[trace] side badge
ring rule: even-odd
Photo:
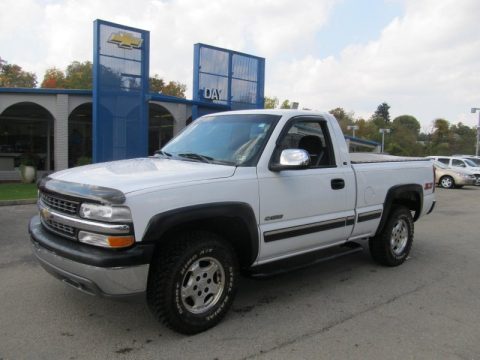
[[[280,215],[274,215],[265,217],[265,221],[279,220],[283,218],[283,214],[278,214]]]

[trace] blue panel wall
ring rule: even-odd
[[[137,157],[146,156],[148,147],[148,106],[147,97],[149,82],[149,32],[144,30],[129,27],[100,20],[95,20],[94,25],[93,100],[93,162],[99,162]]]
[[[251,55],[203,44],[194,44],[194,64],[193,97],[194,101],[199,101],[207,104],[212,103],[226,105],[231,109],[250,109],[263,108],[264,104],[265,63],[265,59]],[[192,115],[194,119],[199,116],[212,112],[212,109],[204,108],[200,105],[193,108]]]

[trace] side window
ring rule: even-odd
[[[447,158],[438,158],[438,161],[448,166],[449,164],[449,159]]]
[[[461,160],[453,159],[452,162],[452,166],[459,167],[466,167],[465,163]]]
[[[302,149],[308,152],[310,159],[310,163],[309,168],[324,167],[330,167],[336,165],[332,146],[326,122],[319,120],[300,120],[293,123],[280,141],[275,153],[274,162],[278,162],[282,151],[286,149]]]

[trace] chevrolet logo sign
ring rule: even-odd
[[[110,43],[117,44],[119,48],[130,49],[140,49],[142,45],[143,41],[143,39],[134,36],[133,34],[125,32],[118,32],[116,33],[112,33],[109,38],[108,41]]]

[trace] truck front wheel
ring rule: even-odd
[[[195,334],[206,330],[214,326],[225,316],[233,301],[237,287],[238,269],[237,260],[231,246],[215,234],[202,231],[191,232],[178,234],[168,241],[166,246],[159,249],[158,255],[151,265],[147,289],[147,301],[150,308],[159,320],[174,330],[186,334]]]
[[[378,263],[387,266],[397,266],[401,264],[405,261],[409,254],[412,246],[414,234],[414,228],[412,216],[409,210],[403,206],[399,206],[392,211],[386,223],[381,232],[374,237],[370,239],[369,244],[370,252],[373,259]]]

